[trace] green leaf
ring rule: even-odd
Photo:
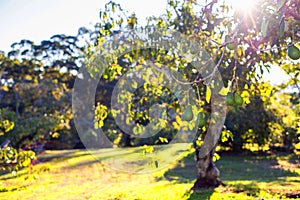
[[[210,87],[207,86],[206,91],[206,99],[207,103],[209,103],[211,98],[211,91]]]
[[[220,159],[220,156],[216,153],[214,153],[213,158],[213,162],[215,162]]]
[[[269,21],[267,19],[263,19],[261,26],[261,31],[264,38],[265,36],[266,38],[268,29]]]
[[[225,96],[226,96],[229,91],[229,88],[222,87],[222,88],[219,92],[220,95]]]
[[[133,81],[132,86],[134,89],[137,89],[138,85],[139,84],[135,81]]]
[[[99,121],[99,128],[100,128],[104,126],[104,122],[102,121],[103,120]]]
[[[246,54],[245,53],[245,52],[243,48],[241,47],[239,47],[237,51],[238,56],[240,56],[240,57]]]
[[[30,158],[26,158],[22,163],[22,166],[26,167],[30,165],[31,161],[31,159]]]
[[[287,0],[279,0],[279,2],[277,4],[277,12],[282,8],[286,1]]]
[[[279,32],[279,36],[282,37],[284,36],[285,26],[285,21],[284,20],[280,23]]]
[[[160,142],[164,143],[168,143],[168,139],[163,137],[159,137]]]

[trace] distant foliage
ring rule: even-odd
[[[16,149],[10,146],[10,141],[6,139],[4,140],[3,140],[7,135],[14,127],[14,122],[10,122],[6,117],[6,116],[10,112],[4,109],[0,109],[0,123],[2,123],[1,127],[1,133],[0,138],[2,139],[3,143],[1,144],[0,151],[0,170],[3,171],[11,171],[15,173],[18,170],[23,167],[28,167],[31,163],[32,160],[35,159],[35,153],[32,151],[19,151]]]

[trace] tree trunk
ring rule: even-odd
[[[198,190],[212,188],[217,187],[221,185],[224,185],[220,179],[220,177],[219,179],[220,173],[218,169],[213,162],[212,158],[215,152],[215,151],[216,145],[209,153],[209,154],[204,157],[201,158],[199,157],[200,147],[196,147],[195,158],[196,162],[197,162],[196,166],[198,171],[197,178],[197,179],[192,188],[192,190]]]
[[[232,148],[234,152],[242,152],[243,146],[243,140],[241,136],[241,134],[236,131],[233,131],[234,138],[233,139],[233,144]]]
[[[131,139],[130,135],[127,134],[123,132],[122,135],[120,143],[121,148],[122,147],[131,147]]]

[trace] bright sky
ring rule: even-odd
[[[23,39],[29,39],[36,43],[38,43],[43,40],[48,39],[55,34],[77,35],[78,28],[85,26],[89,26],[99,21],[99,12],[109,0],[0,0],[0,50],[4,50],[6,52],[10,51],[10,45]],[[139,19],[144,19],[149,16],[153,15],[157,16],[165,12],[167,1],[165,0],[115,0],[115,2],[120,3],[122,7],[130,13],[135,12]],[[273,69],[271,75],[266,77],[266,79],[271,81],[271,83],[281,83],[283,78],[282,74],[283,72],[279,69]]]
[[[99,21],[99,12],[109,0],[25,0],[0,0],[0,50],[7,52],[10,50],[10,45],[23,39],[28,39],[38,43],[42,40],[49,39],[52,35],[57,34],[76,35],[79,27],[87,26]],[[157,0],[116,0],[124,9],[130,12],[136,12],[139,18],[145,18],[152,15],[159,15],[164,13],[167,1]]]

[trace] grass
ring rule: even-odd
[[[145,153],[145,147],[114,150],[112,149],[92,150],[93,155],[84,150],[47,151],[39,156],[40,163],[29,169],[19,171],[16,177],[10,174],[0,175],[0,199],[81,199],[116,199],[198,199],[292,199],[300,199],[300,159],[295,155],[271,155],[265,156],[221,155],[221,160],[217,161],[217,165],[221,172],[221,177],[227,186],[214,189],[195,192],[190,191],[196,176],[195,162],[186,145],[176,144],[168,146],[156,147],[153,153]],[[118,171],[111,169],[115,167]]]

